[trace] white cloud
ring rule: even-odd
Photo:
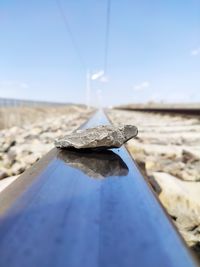
[[[200,55],[200,47],[197,48],[192,50],[191,53],[192,56],[196,56]]]
[[[107,76],[105,74],[103,70],[99,70],[101,71],[96,72],[91,75],[91,80],[97,80],[103,83],[107,83],[109,80]]]
[[[91,75],[91,79],[93,80],[97,80],[101,78],[104,74],[104,72],[105,71],[101,70],[97,72],[95,72],[95,73]]]
[[[148,81],[145,81],[141,82],[141,83],[134,86],[134,90],[137,91],[141,91],[142,90],[150,87],[150,82]]]

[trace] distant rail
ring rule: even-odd
[[[55,149],[51,151],[0,194],[0,267],[9,267],[98,267],[193,267],[198,265],[174,226],[147,182],[142,176],[134,162],[124,147],[100,152],[95,151],[91,152],[63,151]],[[97,112],[83,127],[85,128],[108,123],[107,117],[101,112]]]
[[[193,104],[187,105],[180,105],[182,104],[170,105],[163,104],[157,105],[145,105],[140,104],[136,105],[132,105],[116,107],[114,108],[117,109],[131,111],[153,112],[164,113],[178,114],[193,115],[200,115],[200,104],[196,104],[192,105]]]

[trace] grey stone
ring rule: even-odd
[[[9,176],[9,171],[6,169],[2,167],[1,166],[0,173],[0,180],[5,178]]]
[[[20,174],[25,171],[26,167],[26,165],[22,162],[15,162],[12,167],[12,175],[16,175]]]
[[[84,107],[77,109],[67,107],[59,111],[56,107],[52,112],[48,113],[46,108],[44,111],[44,117],[40,111],[43,112],[39,107],[39,113],[33,115],[32,112],[36,112],[32,109],[25,111],[24,116],[35,116],[35,118],[29,118],[32,120],[26,122],[22,120],[19,123],[14,119],[12,125],[15,123],[16,127],[8,128],[0,131],[0,180],[15,175],[21,174],[24,170],[28,168],[44,154],[53,148],[53,140],[78,128],[90,115],[92,110],[87,111]],[[10,112],[12,116],[18,118],[18,113]],[[4,109],[7,113],[7,108]],[[0,190],[1,192],[1,185]]]
[[[55,146],[58,148],[65,148],[88,149],[95,148],[102,149],[113,148],[117,148],[121,147],[124,143],[137,135],[138,131],[136,127],[132,125],[121,125],[117,126],[109,125],[103,125],[92,128],[90,128],[83,130],[78,130],[74,132],[59,139],[55,140]]]
[[[195,231],[194,231],[196,227],[200,226],[200,182],[193,182],[183,181],[169,174],[162,172],[153,172],[153,177],[160,187],[161,191],[159,195],[159,199],[167,210],[170,215],[174,218],[176,218],[176,224],[178,228],[183,235],[186,241],[190,246],[194,245],[197,241],[200,242],[200,235]]]
[[[9,138],[11,139],[7,138],[4,143],[2,147],[0,149],[1,152],[3,152],[7,153],[11,147],[15,145],[16,144],[16,140],[15,140],[11,138]]]
[[[191,150],[187,149],[183,149],[182,152],[182,161],[186,163],[191,162],[200,161],[200,153],[197,153],[196,151],[189,149]]]

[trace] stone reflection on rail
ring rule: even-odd
[[[93,151],[89,150],[83,151],[69,150],[63,150],[58,153],[58,158],[63,161],[71,167],[81,170],[82,172],[90,177],[95,178],[102,178],[114,176],[125,176],[127,175],[129,171],[127,166],[124,161],[123,161],[119,155],[110,150],[100,151]]]

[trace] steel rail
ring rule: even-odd
[[[198,108],[174,108],[168,107],[170,108],[162,107],[137,107],[133,108],[123,107],[115,108],[115,109],[129,111],[144,112],[161,113],[165,113],[181,115],[200,116],[200,107]]]
[[[124,147],[113,151],[91,152],[61,151],[54,149],[32,167],[0,194],[0,267],[6,267],[130,267],[193,267],[198,265],[149,186],[138,170],[136,165]],[[97,112],[83,127],[88,127],[108,123],[107,117],[101,112]]]

